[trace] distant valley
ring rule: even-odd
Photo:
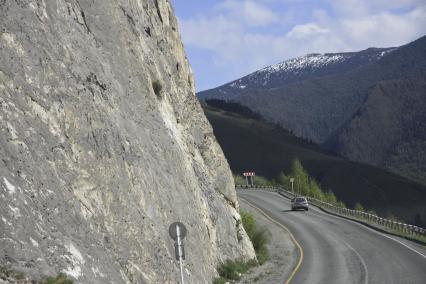
[[[372,48],[359,52],[328,54],[311,54],[270,66],[217,88],[198,93],[200,100],[219,99],[238,102],[264,117],[267,121],[278,124],[296,135],[320,145],[322,149],[333,152],[351,160],[370,164],[393,172],[426,185],[426,106],[426,36],[415,41],[404,46],[387,48]]]
[[[420,184],[403,177],[370,165],[349,161],[326,152],[315,145],[297,137],[275,125],[261,121],[258,117],[254,117],[244,111],[238,110],[243,115],[223,110],[203,104],[205,114],[213,127],[215,135],[224,152],[232,170],[236,174],[240,174],[245,171],[254,171],[259,175],[274,179],[282,172],[289,173],[292,161],[296,158],[300,159],[303,165],[307,170],[320,184],[324,190],[332,190],[338,198],[350,207],[359,201],[367,210],[373,210],[384,216],[394,215],[407,222],[414,223],[415,215],[420,215],[422,220],[426,220],[426,209],[424,205],[426,198],[426,186]],[[235,104],[231,108],[236,109]]]

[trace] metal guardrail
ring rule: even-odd
[[[306,197],[309,202],[327,211],[327,210],[332,212],[337,215],[348,217],[355,220],[363,221],[372,226],[376,227],[380,229],[387,229],[387,231],[396,232],[408,235],[422,237],[426,238],[426,229],[416,226],[399,222],[393,220],[382,218],[376,215],[368,213],[363,211],[353,210],[346,208],[338,207],[332,204],[310,197]],[[289,198],[293,198],[297,195],[281,187],[265,186],[250,186],[242,185],[244,186],[237,185],[236,188],[245,189],[257,189],[270,190],[276,192]]]

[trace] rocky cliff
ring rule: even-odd
[[[0,0],[0,265],[9,265],[35,279],[64,272],[78,283],[176,283],[179,274],[172,241],[168,235],[168,226],[175,221],[181,221],[187,226],[185,276],[188,283],[208,283],[215,276],[218,263],[229,258],[254,258],[254,251],[239,221],[238,205],[229,167],[195,96],[193,79],[180,38],[175,16],[169,0],[60,0],[56,1],[32,0]]]

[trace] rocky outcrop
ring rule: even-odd
[[[194,94],[193,77],[181,42],[175,16],[168,0],[90,0],[69,0],[47,1],[16,0],[0,2],[0,197],[0,262],[35,279],[64,272],[79,283],[175,283],[179,274],[172,241],[168,235],[168,226],[175,221],[181,221],[187,226],[185,276],[188,283],[208,283],[215,276],[218,263],[229,258],[254,258],[254,251],[239,221],[238,204],[229,167]]]

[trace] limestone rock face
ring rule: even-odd
[[[254,251],[241,225],[232,177],[229,167],[194,94],[193,78],[181,41],[174,13],[169,0],[14,0],[0,1],[0,265],[7,265],[36,279],[64,272],[78,283],[176,283],[180,268],[175,260],[173,242],[167,233],[171,222],[182,221],[189,231],[185,241],[185,278],[188,283],[209,283],[215,275],[218,263],[229,258],[254,259]]]

